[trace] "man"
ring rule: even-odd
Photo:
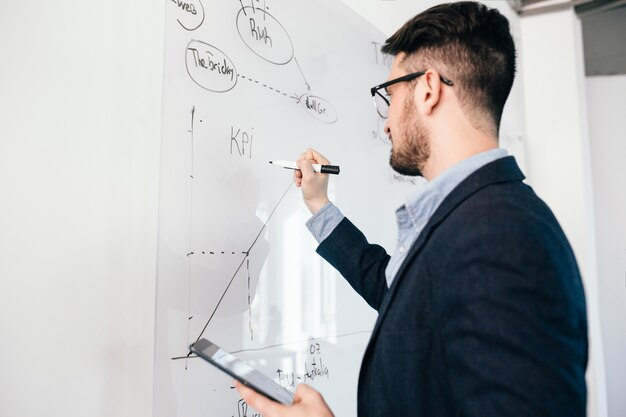
[[[390,257],[382,247],[368,243],[364,235],[327,199],[327,175],[313,173],[310,163],[330,163],[325,157],[310,149],[300,156],[294,177],[313,216],[307,225],[320,243],[317,250],[379,314],[361,366],[358,395],[358,416],[541,416],[578,417],[586,414],[587,327],[584,294],[573,251],[551,211],[525,183],[515,160],[498,147],[498,132],[502,111],[515,77],[515,50],[507,20],[497,11],[470,1],[436,6],[412,18],[387,41],[382,51],[396,56],[387,82],[372,89],[380,115],[387,118],[385,130],[392,143],[390,165],[403,175],[423,175],[429,182],[407,198],[406,203],[397,210],[398,242],[396,251]],[[245,388],[238,387],[247,402],[266,416],[333,416],[320,395],[310,387],[300,385],[293,407],[281,406]]]

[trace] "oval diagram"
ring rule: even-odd
[[[300,104],[310,115],[325,123],[335,123],[338,118],[338,114],[332,104],[320,97],[308,94],[300,97]]]
[[[192,31],[197,29],[203,24],[205,17],[205,11],[203,6],[201,0],[171,0],[169,3],[171,7],[175,7],[175,15],[179,24],[187,31]]]
[[[241,9],[237,16],[237,29],[241,38],[248,48],[260,57],[271,63],[282,65],[287,64],[293,58],[294,52],[293,45],[288,34],[282,25],[269,13],[260,9],[247,6]]]
[[[225,92],[230,90],[236,85],[238,76],[235,67],[233,63],[224,52],[213,46],[201,41],[195,40],[191,40],[187,46],[186,51],[186,65],[187,71],[191,79],[202,88],[214,92]]]

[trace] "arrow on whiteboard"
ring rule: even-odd
[[[305,83],[306,87],[308,91],[311,91],[311,88],[308,82],[305,77],[298,61],[296,57],[294,55],[293,60],[294,60]]]

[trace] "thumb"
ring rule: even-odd
[[[306,384],[299,384],[297,388],[295,393],[294,402],[307,402],[314,398],[322,397],[320,393],[308,385]]]
[[[235,387],[247,404],[262,414],[267,417],[283,417],[286,407],[262,395],[240,383],[239,381],[235,381]]]
[[[301,170],[303,177],[308,178],[316,174],[315,173],[315,172],[310,161],[306,159],[299,159],[296,163],[300,170]]]
[[[326,165],[330,164],[330,161],[325,157],[314,149],[311,148],[310,147],[306,153],[310,160],[311,159],[312,159],[317,163],[324,165]]]

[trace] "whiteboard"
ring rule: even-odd
[[[375,242],[392,249],[396,233],[394,211],[420,182],[394,174],[388,166],[390,145],[386,141],[368,89],[386,79],[391,61],[378,52],[385,36],[339,1],[253,0],[249,1],[167,0],[163,97],[162,153],[160,186],[154,389],[154,416],[254,416],[233,388],[231,379],[198,358],[187,357],[188,346],[202,336],[214,341],[292,391],[302,381],[321,391],[337,416],[356,416],[356,388],[361,360],[377,315],[324,260],[314,253],[317,244],[304,225],[309,216],[290,172],[267,163],[271,160],[293,160],[308,147],[316,148],[341,167],[341,174],[330,179],[330,198]]]

